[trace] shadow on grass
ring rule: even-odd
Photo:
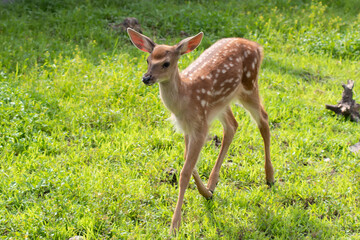
[[[303,210],[301,205],[297,206],[279,209],[276,211],[272,210],[269,206],[262,206],[253,209],[254,214],[255,213],[253,221],[256,232],[269,238],[279,237],[280,236],[284,238],[291,239],[298,239],[306,237],[315,238],[319,238],[324,239],[329,238],[335,234],[332,229],[330,225],[320,219],[315,217],[311,213]]]
[[[312,70],[300,67],[297,67],[291,63],[283,63],[280,61],[275,59],[270,56],[266,56],[264,60],[263,65],[264,68],[270,70],[271,72],[278,73],[282,75],[286,74],[291,75],[296,78],[297,78],[309,83],[313,83],[317,82],[320,83],[324,83],[328,80],[333,78],[330,76],[326,76],[322,75],[319,71],[315,72]]]
[[[245,207],[246,211],[244,219],[238,219],[232,215],[231,211],[227,213],[223,218],[219,219],[215,210],[215,202],[222,200],[215,198],[204,203],[207,209],[207,216],[213,226],[216,226],[218,237],[230,236],[234,239],[272,239],[276,238],[287,239],[300,239],[304,238],[319,239],[329,239],[332,237],[337,235],[336,229],[328,222],[306,210],[302,204],[276,207],[278,206],[269,206],[261,204],[256,204]],[[236,221],[226,222],[228,221],[224,220],[228,218]],[[216,207],[218,208],[222,206],[221,205]]]

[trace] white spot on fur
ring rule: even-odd
[[[246,94],[249,95],[253,94],[253,90],[249,90],[243,89],[241,91]]]
[[[223,68],[222,73],[226,73],[226,70],[224,69]]]
[[[232,78],[225,80],[224,83],[231,83],[233,80],[233,78]]]
[[[252,69],[255,69],[255,63],[253,61],[252,65]]]
[[[204,93],[207,91],[204,89],[202,89],[201,92]]]
[[[222,97],[218,99],[213,103],[216,103],[223,102],[225,98],[226,97]]]
[[[230,89],[231,88],[228,88],[222,93],[226,94]]]
[[[221,89],[215,92],[214,91],[214,95],[217,95],[215,96],[221,95],[224,89],[222,87]]]
[[[205,100],[201,100],[201,104],[203,108],[206,104],[206,101]]]
[[[249,78],[251,77],[251,72],[249,71],[246,73],[246,77]]]

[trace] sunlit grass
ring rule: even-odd
[[[360,18],[356,1],[332,1],[328,4],[315,1],[235,1],[206,3],[196,2],[160,1],[155,4],[148,1],[98,1],[37,1],[0,5],[0,236],[4,238],[63,239],[78,235],[88,239],[167,239],[172,214],[177,200],[177,187],[168,176],[168,169],[175,169],[177,177],[183,164],[183,139],[167,119],[170,115],[160,101],[157,86],[145,87],[140,80],[146,69],[145,55],[131,45],[126,34],[113,31],[107,25],[112,22],[120,22],[126,16],[135,16],[140,20],[145,33],[161,43],[175,44],[181,39],[180,30],[192,35],[204,30],[205,38],[201,47],[193,53],[182,56],[179,68],[184,69],[207,47],[221,37],[240,36],[255,40],[265,47],[265,55],[260,78],[260,91],[269,116],[272,138],[272,158],[276,173],[277,184],[269,190],[265,184],[262,140],[259,131],[243,108],[232,106],[240,126],[221,171],[220,181],[212,201],[207,201],[199,195],[192,181],[186,193],[181,230],[177,239],[358,239],[360,235],[359,185],[360,179],[359,156],[350,152],[348,147],[360,140],[359,125],[334,115],[325,109],[324,104],[335,104],[341,97],[341,84],[350,79],[359,80]],[[204,148],[197,166],[204,181],[208,178],[219,150],[209,141]],[[223,136],[220,124],[215,122],[210,135]],[[359,85],[355,82],[355,100]]]

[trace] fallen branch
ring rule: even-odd
[[[350,120],[356,122],[360,122],[360,113],[359,115],[360,104],[356,103],[353,99],[353,93],[354,81],[352,80],[348,80],[348,84],[341,84],[344,89],[344,90],[342,94],[342,98],[337,105],[330,105],[326,104],[326,109],[328,109],[335,112],[336,114],[345,116],[346,118],[350,116]]]

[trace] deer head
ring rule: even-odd
[[[168,81],[174,77],[174,73],[178,72],[178,61],[181,55],[188,53],[192,51],[198,46],[199,46],[203,37],[203,33],[201,32],[196,35],[192,37],[187,38],[181,41],[177,44],[173,46],[163,45],[158,45],[148,37],[135,31],[129,27],[127,30],[129,35],[132,42],[139,50],[150,53],[147,59],[148,66],[148,70],[143,76],[142,81],[147,85],[152,85],[155,83],[165,82]]]

